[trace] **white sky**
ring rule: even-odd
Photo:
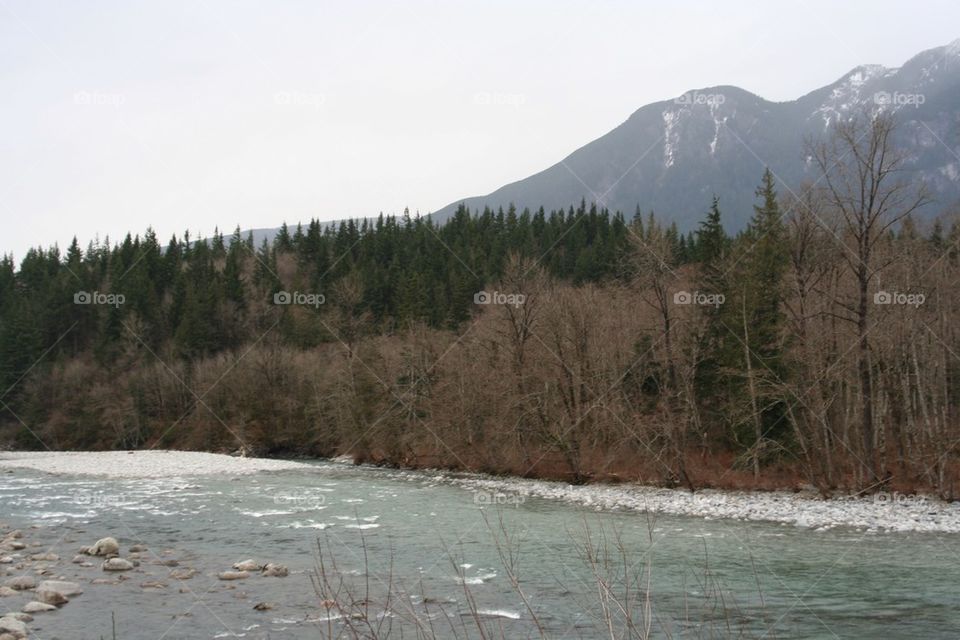
[[[223,229],[279,226],[280,222],[397,213],[405,207],[427,213],[461,197],[482,194],[544,168],[616,126],[642,105],[710,85],[734,84],[773,100],[789,100],[835,80],[858,63],[898,66],[917,52],[960,38],[960,5],[955,2],[607,2],[279,2],[197,0],[102,2],[0,0],[0,250],[21,257],[29,246],[59,244],[63,249],[76,234],[84,247],[97,234],[116,240],[152,225],[163,241],[189,227],[193,236]]]

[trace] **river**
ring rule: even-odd
[[[783,524],[599,510],[555,500],[471,491],[429,472],[409,472],[317,462],[304,469],[244,475],[216,475],[159,479],[116,479],[55,475],[20,469],[0,475],[0,522],[22,529],[33,553],[51,551],[62,557],[50,573],[83,583],[85,592],[56,612],[37,614],[29,626],[33,636],[44,640],[111,637],[164,639],[229,637],[285,639],[335,636],[345,628],[331,601],[349,601],[347,594],[318,594],[318,563],[334,585],[342,579],[353,586],[353,600],[370,600],[356,606],[392,637],[416,637],[414,617],[437,637],[480,637],[479,624],[487,637],[608,638],[606,609],[615,626],[625,626],[620,608],[626,602],[636,629],[639,638],[649,623],[650,637],[885,638],[955,638],[960,627],[960,538],[957,534],[872,532],[841,527],[820,531]],[[107,535],[115,536],[123,546],[145,544],[138,569],[123,574],[122,584],[90,584],[92,579],[115,576],[70,562],[79,547]],[[287,565],[289,577],[222,581],[216,574],[247,558]],[[200,573],[185,581],[169,578],[171,559]],[[25,597],[0,598],[4,611],[26,601]],[[385,592],[393,591],[392,614],[383,615]],[[253,609],[261,601],[272,605],[268,610]]]

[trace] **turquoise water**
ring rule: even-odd
[[[960,627],[960,536],[947,534],[885,534],[838,528],[820,532],[775,524],[598,511],[554,501],[477,494],[441,481],[431,474],[317,463],[309,469],[246,476],[124,480],[53,476],[24,471],[0,475],[0,521],[23,529],[34,553],[50,550],[62,556],[53,573],[85,583],[85,593],[55,613],[39,614],[30,626],[39,639],[111,637],[114,619],[118,638],[318,638],[343,631],[342,621],[331,620],[316,591],[316,567],[321,555],[332,580],[342,578],[355,587],[354,600],[369,598],[368,613],[395,637],[414,637],[412,616],[434,625],[437,637],[480,637],[476,620],[486,628],[486,637],[533,637],[568,638],[609,638],[602,613],[604,600],[621,627],[620,603],[628,602],[637,628],[634,636],[619,632],[616,637],[641,637],[648,619],[651,637],[882,638],[957,638]],[[69,562],[78,547],[108,534],[117,537],[124,548],[138,542],[150,548],[123,584],[90,585],[91,579],[109,577],[97,567],[83,568]],[[283,563],[291,569],[290,577],[219,581],[215,574],[246,558]],[[172,558],[200,573],[182,582],[168,577],[170,568],[156,563]],[[397,595],[393,615],[383,616],[380,603],[389,584]],[[599,557],[600,571],[612,595],[607,599],[587,558]],[[6,611],[26,599],[16,597],[0,600]],[[275,605],[266,612],[252,609],[258,601]],[[166,587],[140,587],[155,580]],[[590,539],[595,553],[583,550]]]

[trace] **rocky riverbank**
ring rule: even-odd
[[[200,574],[224,583],[223,590],[236,590],[238,597],[256,600],[252,593],[237,589],[233,582],[288,577],[291,571],[285,566],[277,563],[246,559],[222,570],[207,568],[189,554],[172,549],[153,550],[141,543],[121,544],[116,538],[108,536],[77,548],[71,559],[60,554],[71,546],[72,536],[65,530],[52,545],[47,539],[53,532],[37,526],[21,531],[0,522],[0,612],[0,640],[22,640],[43,629],[45,619],[51,616],[69,616],[76,607],[75,600],[83,600],[85,590],[121,589],[146,594],[164,594],[171,591],[198,596],[207,594],[214,588],[207,585],[192,590],[189,581]],[[278,605],[259,599],[250,608],[260,612],[273,610]],[[109,593],[100,593],[96,599],[99,605],[112,599]],[[87,637],[78,629],[77,637]],[[111,615],[106,609],[103,616]]]
[[[91,475],[119,478],[157,478],[175,476],[221,474],[246,474],[267,471],[291,470],[309,466],[295,461],[237,456],[191,451],[151,450],[133,450],[129,451],[64,452],[58,451],[26,452],[0,452],[0,469],[26,468],[54,474]]]

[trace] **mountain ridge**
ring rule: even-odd
[[[772,101],[736,85],[720,84],[689,90],[679,96],[642,105],[607,133],[578,147],[556,163],[485,194],[460,198],[427,215],[438,224],[448,219],[462,203],[472,211],[493,208],[565,209],[586,199],[630,215],[636,208],[652,211],[685,230],[694,229],[715,195],[719,197],[727,230],[736,231],[745,225],[752,210],[754,188],[766,166],[776,174],[781,191],[815,178],[805,160],[805,140],[823,135],[837,117],[847,117],[863,108],[892,108],[904,113],[897,142],[916,151],[907,163],[932,185],[938,203],[926,209],[925,216],[941,214],[960,203],[960,37],[951,43],[919,52],[897,68],[871,63],[857,65],[829,84],[809,91],[790,101]],[[279,229],[257,228],[255,239],[272,238]]]
[[[938,213],[960,198],[959,165],[960,149],[930,146],[925,130],[941,140],[956,139],[955,129],[943,125],[960,123],[960,38],[947,45],[922,51],[897,68],[874,64],[859,64],[828,85],[811,90],[795,99],[776,103],[735,85],[720,84],[689,90],[680,96],[643,105],[611,131],[583,145],[546,169],[505,185],[487,194],[459,199],[430,214],[434,220],[443,222],[461,203],[469,208],[526,207],[564,208],[585,198],[627,213],[638,207],[655,210],[684,229],[694,227],[716,193],[730,228],[740,229],[749,217],[753,189],[766,165],[790,188],[811,177],[804,166],[804,139],[824,133],[837,117],[846,117],[864,107],[915,109],[902,122],[901,141],[926,150],[910,161],[936,183],[933,190],[942,196]],[[949,181],[937,180],[936,169]]]

